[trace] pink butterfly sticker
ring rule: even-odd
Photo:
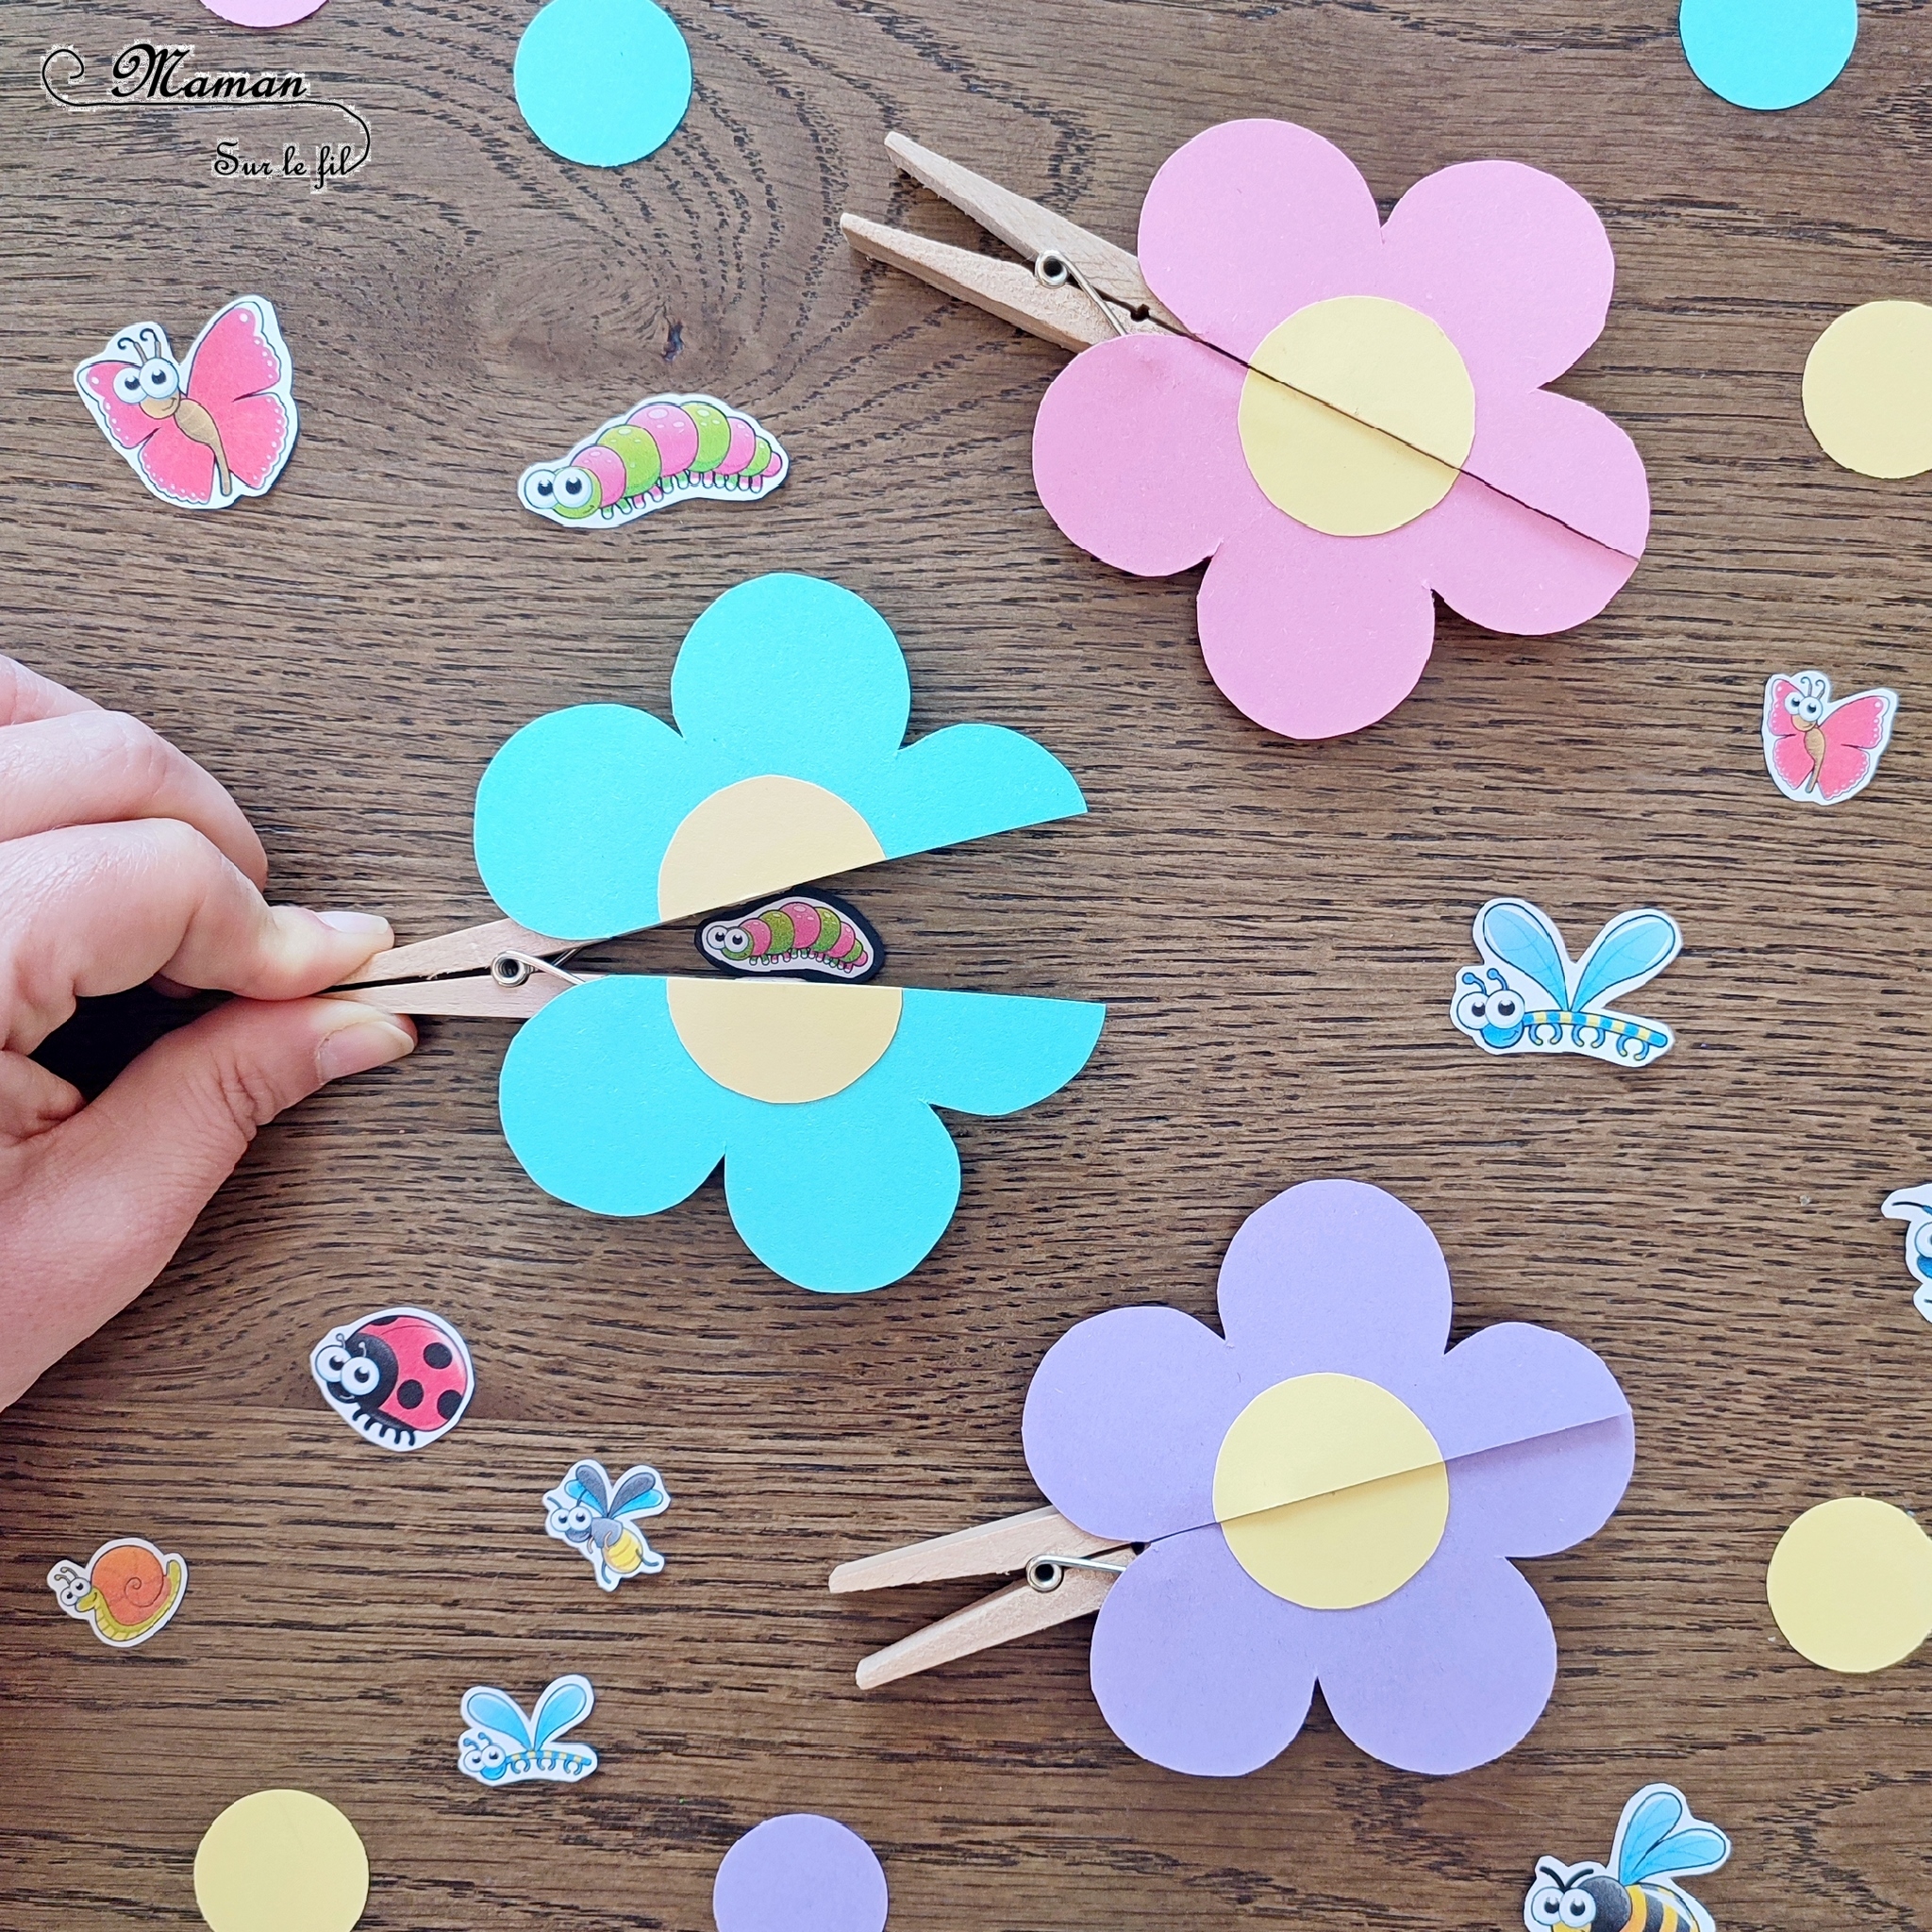
[[[1890,736],[1899,699],[1891,690],[1879,688],[1832,702],[1830,678],[1813,669],[1770,678],[1766,685],[1762,734],[1767,769],[1782,794],[1794,802],[1836,805],[1856,795],[1872,780]]]
[[[233,300],[211,319],[183,358],[174,358],[166,333],[156,322],[141,322],[119,333],[102,356],[82,362],[75,372],[75,386],[100,427],[151,493],[165,501],[197,508],[225,508],[242,497],[263,495],[288,461],[298,432],[291,360],[272,303],[257,295]]]

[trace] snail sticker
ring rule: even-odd
[[[1726,1833],[1694,1818],[1682,1792],[1673,1785],[1654,1782],[1636,1792],[1623,1809],[1607,1863],[1589,1860],[1571,1866],[1547,1856],[1539,1860],[1524,1905],[1523,1923],[1527,1932],[1589,1927],[1597,1932],[1717,1932],[1712,1915],[1677,1882],[1718,1870],[1729,1857],[1732,1847]]]
[[[885,964],[884,945],[867,921],[849,906],[824,896],[792,893],[701,927],[693,937],[699,951],[708,961],[730,973],[758,976],[824,978],[854,984],[874,980]]]
[[[654,1550],[636,1526],[639,1521],[663,1514],[672,1501],[656,1470],[642,1464],[626,1470],[614,1485],[602,1462],[586,1459],[574,1465],[558,1488],[546,1493],[546,1534],[579,1550],[592,1566],[599,1588],[613,1592],[625,1576],[661,1573],[666,1559]]]
[[[460,1712],[469,1726],[458,1739],[458,1767],[463,1774],[492,1788],[528,1781],[575,1783],[598,1768],[598,1755],[591,1745],[555,1741],[589,1716],[594,1703],[594,1690],[586,1677],[573,1674],[552,1681],[537,1700],[534,1713],[527,1719],[518,1703],[499,1689],[474,1686],[463,1694]]]
[[[311,1372],[327,1401],[344,1420],[370,1440],[400,1453],[421,1448],[447,1434],[464,1413],[475,1391],[475,1373],[469,1351],[458,1332],[439,1318],[416,1307],[389,1308],[326,1336],[310,1354]]]
[[[298,427],[291,359],[272,304],[258,295],[230,302],[208,322],[185,356],[175,358],[162,326],[151,321],[133,324],[75,372],[75,386],[100,428],[151,493],[165,502],[198,509],[223,509],[244,496],[263,496],[280,475],[293,447]]]
[[[1579,961],[1572,962],[1558,928],[1539,908],[1518,899],[1496,899],[1482,907],[1473,928],[1482,968],[1462,971],[1451,1009],[1453,1024],[1491,1054],[1578,1054],[1617,1065],[1637,1065],[1663,1056],[1674,1041],[1667,1025],[1613,1011],[1607,1002],[1646,983],[1675,958],[1683,943],[1680,929],[1668,915],[1649,908],[1623,913],[1605,926]]]
[[[778,488],[789,473],[789,458],[777,441],[754,419],[709,395],[650,395],[557,459],[530,465],[519,480],[519,497],[527,509],[565,527],[617,528],[676,503],[702,497],[732,502],[752,502]]]
[[[1885,1198],[1881,1212],[1888,1218],[1906,1222],[1906,1254],[1907,1270],[1914,1284],[1913,1306],[1924,1318],[1932,1323],[1932,1186],[1896,1190]]]
[[[1836,806],[1858,794],[1875,775],[1880,757],[1889,745],[1898,703],[1896,692],[1879,687],[1833,702],[1829,677],[1809,670],[1767,680],[1761,733],[1767,770],[1781,793],[1791,802]]]
[[[68,1560],[58,1562],[49,1573],[47,1581],[65,1614],[90,1624],[100,1641],[115,1649],[131,1649],[148,1641],[169,1622],[184,1597],[188,1580],[185,1560],[140,1538],[121,1538],[101,1545],[84,1567]]]

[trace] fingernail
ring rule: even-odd
[[[406,1057],[415,1049],[416,1037],[406,1022],[373,1013],[326,1036],[318,1048],[318,1066],[324,1081],[328,1082],[358,1074]]]
[[[383,917],[357,911],[324,911],[313,914],[322,924],[338,932],[361,936],[383,934],[390,930],[389,922]]]

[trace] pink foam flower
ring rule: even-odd
[[[1484,160],[1449,167],[1415,184],[1383,224],[1363,175],[1330,142],[1289,123],[1253,119],[1211,127],[1177,151],[1154,178],[1141,211],[1139,259],[1149,286],[1188,329],[1111,339],[1079,355],[1047,391],[1035,424],[1034,468],[1041,497],[1062,532],[1099,558],[1138,575],[1168,575],[1210,558],[1197,605],[1202,648],[1214,681],[1240,709],[1266,728],[1304,740],[1341,735],[1376,723],[1414,689],[1433,646],[1435,593],[1472,622],[1506,635],[1552,635],[1595,617],[1634,571],[1649,529],[1649,491],[1641,459],[1626,433],[1594,408],[1543,388],[1577,361],[1603,330],[1615,264],[1601,221],[1579,194],[1554,176],[1514,162]]]

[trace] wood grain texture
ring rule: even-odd
[[[1515,1924],[1534,1857],[1601,1856],[1630,1790],[1670,1776],[1738,1840],[1733,1868],[1697,1886],[1724,1928],[1932,1927],[1926,1658],[1862,1682],[1826,1677],[1784,1648],[1764,1607],[1763,1568],[1785,1524],[1832,1493],[1932,1498],[1931,1349],[1879,1199],[1932,1174],[1921,1092],[1932,729],[1927,486],[1861,481],[1819,456],[1799,415],[1798,375],[1815,335],[1856,301],[1932,292],[1932,5],[1869,0],[1850,71],[1814,105],[1757,118],[1705,94],[1682,64],[1672,0],[673,0],[698,73],[690,118],[656,157],[608,175],[562,164],[526,135],[509,93],[522,7],[339,0],[291,31],[251,37],[178,0],[164,12],[76,0],[0,11],[7,168],[0,175],[0,567],[12,652],[165,730],[230,786],[263,832],[286,897],[387,910],[408,940],[490,918],[469,853],[475,780],[501,740],[539,711],[588,698],[663,707],[678,640],[718,591],[774,567],[835,576],[889,616],[912,664],[916,730],[983,717],[1041,737],[1081,778],[1091,817],[882,868],[855,888],[907,982],[1107,999],[1108,1030],[1080,1080],[1013,1121],[955,1120],[967,1185],[952,1231],[915,1277],[870,1297],[819,1301],[767,1275],[735,1240],[715,1181],[680,1209],[632,1224],[575,1213],[525,1181],[496,1126],[498,1028],[432,1022],[413,1060],[320,1097],[265,1133],[159,1284],[0,1421],[0,1921],[20,1932],[193,1924],[192,1853],[217,1809],[253,1788],[295,1783],[342,1805],[369,1844],[372,1932],[705,1931],[715,1863],[740,1831],[788,1807],[836,1813],[883,1854],[896,1932],[1274,1924],[1477,1932]],[[1499,153],[1555,170],[1603,210],[1621,265],[1608,331],[1564,387],[1626,424],[1649,461],[1657,518],[1645,563],[1600,622],[1547,642],[1486,638],[1449,615],[1417,694],[1366,736],[1310,747],[1268,739],[1218,697],[1194,642],[1195,577],[1130,581],[1062,541],[1030,486],[1032,413],[1062,354],[856,258],[835,225],[847,208],[966,242],[974,231],[896,175],[881,139],[895,127],[1124,243],[1158,161],[1208,123],[1284,113],[1339,141],[1385,201],[1442,164]],[[1217,1261],[1243,1215],[1291,1182],[1342,1173],[1395,1189],[1432,1223],[1453,1265],[1458,1328],[1542,1320],[1602,1351],[1635,1399],[1641,1457],[1624,1509],[1591,1543],[1532,1566],[1564,1657],[1548,1715],[1506,1761],[1440,1783],[1367,1761],[1321,1712],[1276,1764],[1237,1782],[1186,1781],[1129,1757],[1093,1707],[1081,1624],[862,1696],[855,1662],[979,1586],[833,1598],[824,1578],[843,1559],[1037,1505],[1018,1443],[1027,1377],[1075,1318],[1162,1300],[1211,1320]],[[199,519],[148,500],[78,405],[71,367],[137,316],[188,338],[224,299],[258,290],[275,299],[295,360],[302,441],[271,499]],[[1481,1059],[1443,1017],[1480,901],[1523,891],[1583,939],[1616,909],[1650,901],[1680,916],[1686,953],[1646,997],[1682,1043],[1654,1070]],[[756,512],[681,508],[608,540],[574,539],[519,509],[517,474],[647,391],[709,389],[774,425],[797,474]],[[299,66],[369,118],[373,158],[328,191],[211,176],[217,129],[254,153],[321,137],[311,120],[67,114],[38,92],[44,51],[192,36],[198,66]],[[331,1323],[397,1300],[442,1310],[470,1340],[481,1390],[463,1425],[420,1458],[383,1457],[322,1408],[305,1356]],[[1897,741],[1870,793],[1828,815],[1780,801],[1757,743],[1763,678],[1803,664],[1903,694]],[[602,1770],[582,1788],[488,1794],[455,1773],[458,1696],[479,1680],[525,1696],[565,1670],[592,1677]],[[607,1598],[542,1529],[541,1493],[577,1453],[658,1464],[676,1501],[652,1532],[670,1567]],[[54,1610],[45,1571],[126,1532],[189,1556],[188,1604],[151,1647],[117,1657]],[[688,967],[685,935],[637,943],[633,965]]]

